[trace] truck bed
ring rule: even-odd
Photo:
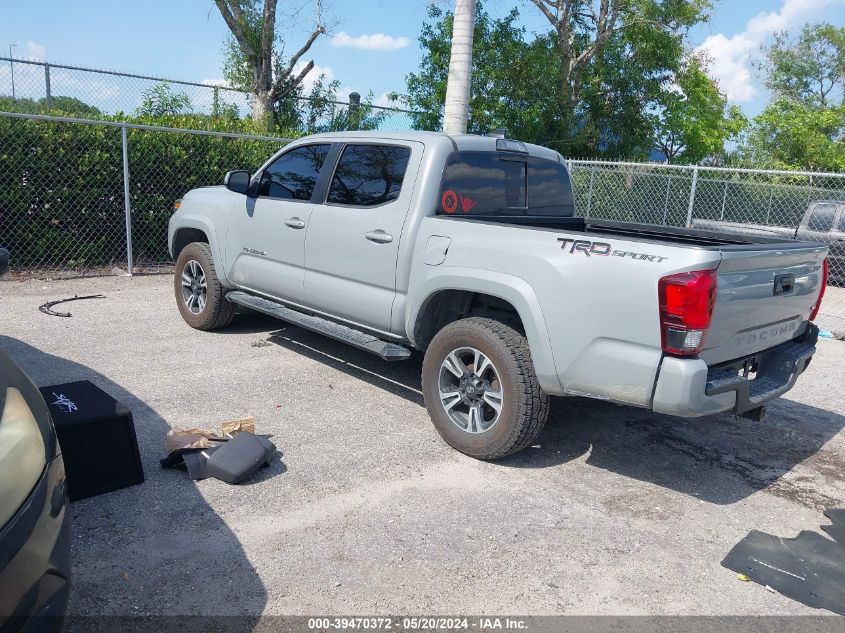
[[[755,235],[720,235],[701,230],[570,217],[506,216],[437,216],[435,222],[453,222],[454,228],[432,229],[432,233],[462,238],[455,252],[468,252],[481,243],[487,251],[501,253],[502,271],[521,277],[535,287],[543,286],[543,294],[567,293],[578,297],[578,302],[606,313],[625,314],[629,322],[641,303],[645,306],[639,317],[652,336],[657,335],[657,281],[666,275],[693,270],[717,269],[717,296],[701,357],[709,366],[755,354],[801,335],[823,283],[822,263],[828,248],[822,243]],[[633,335],[622,319],[618,333],[606,322],[600,334],[630,341]],[[602,252],[582,250],[584,257],[578,255],[575,247],[581,236],[590,245],[602,244]],[[638,259],[646,262],[645,267],[632,262]],[[549,277],[558,281],[545,287]],[[487,267],[492,266],[488,257],[483,259]],[[612,253],[620,257],[596,257]],[[534,263],[523,266],[523,259]],[[544,313],[554,311],[543,306]]]
[[[780,244],[785,248],[806,247],[808,243],[800,242],[784,237],[738,234],[715,234],[711,231],[687,228],[633,223],[575,217],[533,216],[475,216],[468,218],[438,216],[444,219],[459,221],[479,222],[581,233],[613,236],[632,240],[691,246],[716,250],[743,250],[746,246]]]

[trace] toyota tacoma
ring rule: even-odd
[[[827,280],[825,244],[759,236],[724,236],[688,229],[577,218],[566,160],[553,150],[501,137],[418,132],[345,132],[307,136],[284,147],[256,172],[230,171],[221,186],[195,189],[184,195],[169,224],[169,250],[175,261],[174,298],[186,323],[204,331],[229,325],[239,305],[266,313],[394,361],[408,358],[414,349],[423,352],[422,385],[426,407],[437,430],[450,445],[473,457],[496,460],[532,444],[547,419],[550,396],[586,396],[685,418],[725,412],[761,419],[767,403],[790,389],[814,354],[818,328],[813,324]]]

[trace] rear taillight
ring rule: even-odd
[[[824,259],[822,266],[822,274],[820,291],[816,302],[811,312],[809,319],[810,321],[814,321],[820,309],[825,292],[828,280],[829,268],[828,260]]]
[[[716,297],[717,275],[714,269],[674,274],[661,278],[658,283],[662,348],[665,353],[686,356],[696,356],[703,347],[711,319]]]

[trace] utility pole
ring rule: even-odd
[[[18,46],[15,44],[10,44],[9,48],[10,68],[11,84],[12,98],[14,101],[15,97],[14,71],[13,63],[13,59],[12,48]]]
[[[455,7],[451,51],[446,93],[443,131],[449,134],[461,134],[466,133],[468,116],[473,42],[476,8],[476,0],[456,0]]]

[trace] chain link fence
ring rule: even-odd
[[[42,113],[55,109],[62,110],[66,115],[90,117],[139,114],[161,105],[161,96],[167,96],[169,108],[176,108],[179,114],[205,115],[211,117],[236,119],[250,116],[251,102],[249,93],[227,86],[222,79],[214,79],[197,82],[6,57],[0,57],[0,97],[11,98],[19,108],[37,109]],[[305,133],[342,129],[351,110],[362,110],[358,118],[363,129],[376,129],[384,131],[398,131],[411,129],[414,112],[391,106],[362,103],[357,93],[351,93],[348,101],[327,98],[325,94],[318,98],[297,97],[290,105],[291,111],[285,115],[292,128],[298,126]]]
[[[698,166],[679,166],[662,164],[569,160],[577,215],[589,217],[641,223],[687,227],[724,233],[738,233],[754,236],[821,241],[828,245],[829,284],[818,320],[822,326],[838,336],[845,337],[845,197],[845,173],[830,173],[740,169]]]
[[[167,249],[167,226],[175,200],[192,188],[220,184],[224,173],[234,167],[255,170],[289,140],[240,134],[166,128],[108,121],[86,121],[42,115],[0,113],[0,244],[10,250],[10,266],[13,274],[51,277],[106,273],[116,266],[134,272],[172,266]]]

